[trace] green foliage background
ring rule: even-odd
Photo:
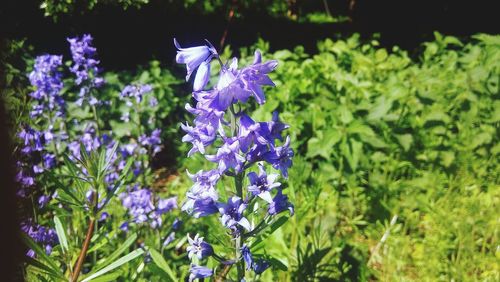
[[[252,113],[254,120],[270,120],[272,110],[279,110],[282,120],[290,124],[289,131],[296,154],[288,183],[287,192],[296,209],[296,214],[285,223],[266,235],[268,239],[257,245],[255,253],[274,258],[272,271],[265,272],[260,281],[500,281],[499,220],[498,208],[500,197],[499,165],[500,79],[500,36],[477,34],[466,43],[455,38],[435,33],[436,40],[424,44],[415,58],[399,48],[388,50],[379,47],[377,41],[361,42],[356,35],[344,40],[326,40],[318,42],[318,54],[306,54],[301,46],[268,54],[269,44],[260,40],[255,46],[241,49],[241,64],[250,62],[255,48],[262,50],[266,59],[278,59],[279,67],[272,77],[278,87],[267,90],[267,103]],[[154,84],[160,102],[156,124],[164,127],[164,140],[180,138],[178,124],[187,118],[182,108],[191,95],[182,85],[182,77],[176,77],[157,61],[133,73],[105,73],[108,84],[102,98],[116,100],[125,80]],[[167,272],[175,277],[185,277],[189,263],[182,253],[183,240],[179,240],[174,248],[162,253],[152,254],[154,263],[142,268],[135,261],[127,263],[117,271],[102,277],[101,282],[114,280],[161,281]],[[171,141],[170,152],[178,157],[173,177],[159,183],[160,191],[178,194],[181,200],[191,183],[183,172],[187,168],[195,172],[202,164],[201,159],[184,160],[187,145]],[[22,117],[26,91],[17,91],[25,81],[16,78],[25,74],[9,64],[9,88],[2,92],[14,117]],[[117,236],[96,247],[99,252],[98,261],[102,265],[125,238]],[[214,225],[211,219],[190,221],[183,232],[200,233]],[[116,132],[125,132],[134,125],[110,122],[122,110],[114,107],[109,113],[109,127]],[[139,241],[156,242],[156,234],[139,233]],[[110,210],[113,217],[124,216],[117,200]],[[103,232],[115,232],[119,221],[102,227]],[[226,48],[222,56],[228,60],[232,50]],[[47,218],[49,226],[54,221]]]

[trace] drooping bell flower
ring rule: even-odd
[[[207,84],[209,80],[210,74],[210,61],[216,56],[218,56],[217,51],[209,41],[207,41],[208,45],[192,47],[188,48],[182,48],[174,37],[174,46],[178,49],[176,57],[176,62],[182,64],[186,64],[187,70],[186,81],[188,81],[192,73],[197,69],[198,69],[195,77],[193,89],[195,91],[199,91],[203,89]]]

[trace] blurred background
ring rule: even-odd
[[[21,1],[5,0],[2,5],[0,22],[3,36],[10,39],[27,39],[27,43],[34,46],[36,53],[48,52],[68,54],[65,38],[72,35],[90,33],[95,37],[95,44],[99,48],[103,66],[107,69],[127,69],[145,63],[152,58],[171,63],[174,48],[171,43],[174,36],[187,44],[199,43],[203,37],[218,45],[226,32],[225,43],[236,49],[253,44],[260,38],[270,43],[271,51],[293,48],[300,44],[309,53],[317,52],[316,41],[328,38],[345,37],[358,32],[363,39],[370,39],[377,33],[382,47],[398,46],[412,52],[423,42],[434,39],[433,31],[464,38],[480,32],[489,33],[498,33],[500,22],[497,16],[494,1],[451,1],[445,0],[403,1],[323,0],[255,0],[243,1],[221,0],[208,1],[154,0],[104,0],[74,1],[58,0],[50,1],[28,0]]]

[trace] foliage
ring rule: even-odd
[[[321,23],[341,21],[345,21],[347,17],[343,16],[337,18],[331,16],[329,11],[322,0],[308,1],[255,0],[237,1],[231,0],[168,0],[161,3],[168,9],[175,10],[184,9],[201,15],[208,14],[218,14],[225,15],[232,9],[235,17],[245,17],[251,14],[267,15],[275,17],[287,18],[293,20],[297,20]],[[56,20],[60,15],[80,13],[90,11],[105,6],[117,6],[125,9],[134,8],[139,9],[148,5],[156,5],[160,3],[148,0],[92,0],[88,1],[70,0],[43,0],[40,7],[44,12],[45,16],[49,16]]]
[[[436,41],[426,43],[416,63],[404,51],[394,48],[392,52],[377,47],[377,41],[362,45],[356,35],[345,41],[323,41],[318,44],[319,55],[306,55],[300,46],[293,51],[283,50],[268,56],[279,60],[280,67],[272,78],[278,86],[268,94],[269,101],[255,112],[256,117],[267,118],[270,111],[280,110],[283,119],[290,121],[292,139],[302,159],[296,161],[290,175],[291,199],[297,203],[297,216],[272,243],[283,246],[281,256],[294,272],[278,274],[280,279],[302,281],[316,279],[362,280],[375,278],[382,280],[495,280],[499,279],[497,213],[499,197],[498,126],[500,119],[499,110],[500,48],[498,36],[476,35],[472,43],[465,44],[455,38],[435,33]]]

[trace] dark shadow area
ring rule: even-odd
[[[188,10],[178,5],[169,5],[168,1],[152,1],[140,8],[130,8],[126,10],[118,6],[107,5],[99,6],[88,12],[61,15],[56,23],[50,18],[44,17],[38,1],[30,0],[4,0],[0,9],[0,26],[4,37],[13,39],[28,38],[28,43],[34,45],[36,53],[48,52],[69,55],[66,37],[90,32],[94,36],[103,67],[108,70],[125,69],[144,63],[153,58],[169,64],[173,61],[174,47],[171,39],[176,36],[183,45],[188,46],[201,43],[203,38],[207,38],[217,45],[227,25],[227,11],[209,14],[201,13],[195,9]],[[291,48],[297,45],[303,45],[308,53],[316,53],[316,42],[321,39],[348,36],[353,33],[360,33],[363,39],[368,39],[375,33],[380,33],[380,43],[385,47],[399,46],[408,50],[413,50],[425,41],[432,40],[434,30],[445,34],[466,37],[480,32],[491,33],[499,33],[500,19],[496,14],[495,1],[453,1],[449,0],[397,1],[355,1],[351,11],[346,6],[351,2],[347,1],[328,1],[333,14],[344,14],[351,17],[352,21],[320,24],[295,21],[285,18],[273,17],[259,12],[245,11],[240,18],[234,18],[229,26],[226,43],[236,48],[253,44],[260,37],[269,42],[272,50]]]

